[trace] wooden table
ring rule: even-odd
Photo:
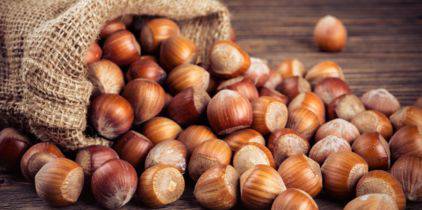
[[[253,56],[264,58],[269,60],[272,66],[289,56],[300,59],[308,68],[321,61],[330,59],[338,63],[344,70],[347,80],[356,94],[360,95],[365,91],[373,88],[384,87],[393,93],[403,105],[413,104],[415,99],[422,94],[422,1],[414,0],[321,0],[293,0],[289,1],[273,0],[231,0],[226,2],[233,15],[233,24],[238,36],[238,42]],[[0,172],[0,209],[50,209],[44,202],[38,198],[32,184],[24,182],[22,178]],[[349,37],[346,49],[340,53],[325,53],[319,52],[312,42],[313,28],[318,18],[327,14],[334,15],[341,19],[348,29]],[[182,199],[163,209],[201,209],[192,194],[193,183],[188,183],[188,188]],[[330,202],[323,194],[316,199],[321,209],[341,209],[345,203],[337,202]],[[65,209],[99,209],[92,200],[84,196],[77,204]],[[142,206],[134,199],[125,209],[138,209]],[[422,203],[408,203],[408,209],[422,209]]]

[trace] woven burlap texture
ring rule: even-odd
[[[13,126],[35,135],[40,141],[52,141],[66,149],[74,150],[93,145],[108,145],[110,141],[97,137],[89,137],[84,134],[87,126],[86,118],[89,105],[89,99],[94,86],[87,80],[87,67],[82,62],[89,45],[97,39],[101,28],[107,20],[113,19],[125,14],[163,16],[176,20],[180,25],[183,35],[193,40],[201,50],[198,62],[206,62],[206,50],[216,39],[225,39],[229,38],[230,22],[229,13],[226,7],[216,0],[39,0],[1,0],[0,5],[0,123],[4,126]]]

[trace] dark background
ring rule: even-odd
[[[403,105],[413,104],[415,99],[422,94],[422,1],[412,0],[401,1],[395,0],[295,0],[288,1],[271,0],[225,0],[232,13],[232,22],[236,30],[239,44],[253,56],[268,59],[272,67],[285,58],[290,57],[297,58],[303,62],[308,69],[313,65],[327,59],[335,61],[343,68],[348,82],[351,86],[355,94],[360,95],[369,89],[382,87],[387,89],[395,95]],[[13,209],[50,209],[42,200],[37,197],[33,186],[14,175],[5,174],[0,171],[0,209],[8,208]],[[349,37],[346,49],[340,53],[320,53],[313,43],[312,36],[314,25],[319,18],[328,14],[334,15],[342,20],[348,30]],[[163,209],[201,209],[193,197],[192,192],[193,184],[188,182],[188,187],[182,199]],[[323,194],[316,199],[320,209],[341,209],[346,203],[338,202],[330,202]],[[97,209],[95,202],[84,196],[77,204],[65,209]],[[141,209],[135,198],[131,203],[122,209]],[[422,204],[407,203],[408,209],[422,209]]]

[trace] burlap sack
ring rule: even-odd
[[[0,124],[16,127],[33,134],[42,141],[52,141],[67,149],[73,150],[91,145],[107,145],[109,141],[96,137],[85,136],[87,111],[92,90],[92,85],[87,79],[87,68],[82,61],[88,46],[97,39],[100,29],[107,20],[113,19],[125,14],[164,16],[176,20],[180,25],[183,34],[194,41],[201,50],[199,59],[205,61],[206,48],[216,39],[228,39],[230,23],[228,10],[220,2],[213,0],[0,0]]]

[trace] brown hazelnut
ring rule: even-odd
[[[393,114],[390,117],[390,119],[395,128],[398,129],[406,125],[413,125],[422,128],[422,108],[414,106],[408,106],[401,108]]]
[[[119,94],[123,88],[125,84],[123,73],[119,67],[111,61],[103,59],[97,62],[90,64],[88,70],[88,79],[93,83],[94,87],[94,95],[105,94]]]
[[[122,30],[112,34],[108,36],[104,43],[103,50],[103,58],[110,60],[120,66],[126,66],[130,64],[135,61],[140,56],[141,48],[136,39],[134,35],[130,32],[126,30]]]
[[[274,160],[272,155],[271,153],[264,145],[257,143],[251,142],[253,143],[248,143],[244,145],[238,150],[235,153],[233,159],[233,165],[239,174],[242,174],[249,169],[254,167],[256,165],[265,165],[270,166],[274,168],[275,166]]]
[[[86,64],[90,64],[96,62],[100,60],[102,56],[102,50],[98,43],[95,42],[91,44],[87,50],[86,54],[84,58],[85,65]]]
[[[353,142],[352,146],[352,150],[363,158],[368,164],[370,170],[376,169],[380,169],[387,170],[390,166],[390,151],[389,146],[386,140],[379,133],[375,132],[368,132],[370,133],[365,133],[360,136]]]
[[[289,188],[278,195],[274,201],[271,210],[288,210],[292,209],[311,210],[318,210],[318,206],[317,204],[310,195],[303,191],[299,189],[293,188]]]
[[[345,94],[334,99],[327,107],[327,112],[330,119],[341,118],[346,120],[349,121],[358,114],[366,110],[363,104],[358,97],[352,94]]]
[[[195,148],[191,155],[188,167],[189,171],[189,174],[192,179],[196,181],[206,170],[213,167],[217,165],[228,165],[230,162],[232,153],[227,143],[221,140],[217,139],[211,139],[213,140],[208,140],[202,143]]]
[[[242,129],[244,130],[239,130],[232,133],[225,137],[224,139],[234,153],[235,152],[239,150],[239,149],[248,143],[252,143],[252,142],[260,144],[265,145],[265,140],[263,136],[258,132],[256,130],[250,129]]]
[[[143,48],[148,52],[153,53],[157,51],[161,43],[167,39],[171,37],[180,35],[180,30],[177,24],[173,21],[169,19],[165,18],[157,18],[149,21],[143,26],[140,35],[140,41]]]
[[[240,76],[225,81],[219,84],[218,88],[217,86],[217,91],[219,91],[223,89],[229,89],[238,92],[238,93],[246,98],[251,102],[259,97],[259,95],[258,91],[253,82],[253,81],[248,78],[241,76]]]
[[[297,59],[289,58],[284,60],[279,64],[277,65],[276,70],[277,71],[280,73],[283,78],[286,78],[296,76],[303,77],[306,71],[305,67],[302,62],[301,62]]]
[[[188,125],[192,124],[196,122],[200,119],[202,114],[204,113],[209,102],[211,98],[210,97],[205,90],[190,88],[188,88],[183,90],[172,98],[170,102],[167,107],[167,112],[170,118],[177,122],[178,124],[183,125]]]
[[[406,198],[401,185],[391,174],[385,171],[379,170],[373,170],[363,176],[359,181],[356,186],[356,196],[359,196],[374,193],[381,193],[390,195],[396,202],[399,209],[405,209],[406,203]]]
[[[317,64],[310,69],[307,73],[305,77],[306,81],[307,80],[313,85],[317,84],[317,83],[325,78],[330,77],[334,77],[343,80],[345,79],[344,76],[343,72],[340,66],[336,63],[332,61],[324,61],[322,62]]]
[[[422,157],[420,157],[409,155],[401,157],[395,162],[391,168],[391,173],[401,184],[403,188],[405,194],[408,200],[418,202],[422,201],[422,185],[419,183],[422,183]]]
[[[222,210],[229,209],[235,206],[236,202],[237,202],[238,192],[237,188],[239,179],[239,175],[235,169],[232,166],[228,165],[226,166],[216,166],[205,171],[200,177],[197,182],[195,186],[194,193],[195,199],[203,206],[209,209]]]
[[[390,195],[381,193],[370,193],[372,194],[367,194],[360,196],[357,197],[348,203],[347,204],[344,208],[344,210],[360,210],[358,209],[375,210],[379,209],[388,210],[398,210],[398,206],[394,200]]]
[[[118,159],[119,157],[117,153],[112,149],[108,147],[99,145],[97,146],[91,146],[81,150],[77,153],[76,157],[75,162],[79,164],[83,169],[85,176],[90,177],[95,170],[96,170],[106,162],[113,159]]]
[[[285,95],[291,100],[301,93],[309,92],[311,91],[311,87],[308,81],[307,81],[301,77],[297,76],[292,76],[294,77],[290,77],[283,79],[283,80],[276,88],[276,90]]]
[[[314,89],[315,94],[319,96],[324,102],[325,104],[329,104],[336,98],[345,94],[349,94],[352,92],[351,91],[348,85],[345,81],[338,78],[327,77],[318,82],[315,86]]]
[[[350,197],[354,194],[354,190],[356,185],[360,178],[368,172],[368,166],[364,159],[355,153],[351,152],[338,152],[332,154],[328,156],[321,168],[322,173],[323,177],[323,185],[324,189],[332,198],[339,199],[345,199]]]
[[[126,28],[125,24],[122,22],[118,20],[110,20],[112,21],[108,21],[103,27],[100,32],[100,37],[103,39],[107,38],[109,36],[114,33],[118,31],[125,30]]]
[[[167,140],[159,143],[154,146],[149,152],[146,158],[145,163],[145,168],[149,168],[158,164],[163,164],[175,167],[182,173],[184,173],[186,168],[186,161],[187,151],[186,147],[182,142],[175,140]]]
[[[305,108],[314,113],[318,118],[320,124],[323,124],[325,121],[325,108],[324,104],[320,98],[315,94],[311,92],[307,92],[305,93],[301,93],[296,96],[289,104],[289,108],[288,106],[290,112],[298,108]]]
[[[218,138],[217,137],[208,127],[200,125],[191,125],[184,130],[180,132],[178,137],[176,139],[184,143],[187,149],[188,153],[192,153],[195,148],[203,142],[207,140],[214,139]]]
[[[163,141],[170,139],[175,139],[177,136],[182,130],[182,129],[177,123],[172,120],[168,118],[162,117],[155,117],[145,123],[142,128],[142,132],[148,139],[152,141],[153,144],[157,144]]]
[[[184,191],[185,187],[185,182],[182,174],[174,167],[162,164],[158,164],[145,170],[141,175],[139,179],[138,189],[137,193],[143,202],[149,207],[158,208],[174,202],[179,199],[182,195]]]
[[[346,141],[350,143],[354,141],[360,134],[359,130],[356,127],[356,126],[349,122],[343,119],[339,118],[332,120],[320,126],[317,131],[315,135],[315,140],[316,142],[330,135],[332,135],[345,139]]]
[[[128,100],[132,107],[134,111],[135,118],[134,123],[137,125],[142,123],[156,116],[161,111],[164,106],[165,100],[165,93],[162,87],[157,83],[153,81],[144,79],[136,79],[129,82],[124,88],[122,95],[124,97]]]
[[[29,139],[18,131],[12,128],[6,128],[0,131],[0,166],[5,168],[8,171],[18,171],[19,167],[19,163],[21,160],[21,158],[29,147],[30,145]]]
[[[302,136],[306,139],[310,139],[318,128],[320,124],[318,117],[312,112],[305,108],[301,107],[296,109],[295,109],[289,113],[289,118],[286,127],[290,128],[296,131]]]
[[[134,130],[129,131],[121,137],[120,137],[118,141],[113,145],[115,150],[119,155],[121,159],[126,161],[136,168],[142,168],[146,157],[148,153],[153,146],[153,143],[146,137],[139,133]]]
[[[128,101],[124,98],[119,95],[115,94],[101,94],[95,98],[91,103],[90,108],[90,123],[100,135],[106,137],[104,138],[112,139],[126,132],[131,128],[134,117],[133,109]]]
[[[351,148],[348,142],[340,137],[330,135],[322,139],[312,146],[312,147],[309,153],[309,157],[317,162],[321,165],[323,164],[327,157],[331,154],[338,152],[342,152],[351,151]]]
[[[170,71],[177,66],[184,64],[193,63],[197,56],[197,50],[195,44],[190,40],[184,37],[180,36],[173,36],[161,42],[160,53],[159,59],[161,64],[166,71]]]
[[[322,189],[322,177],[320,167],[318,163],[307,157],[303,153],[298,155],[294,155],[289,157],[284,161],[281,164],[278,171],[285,184],[287,188],[296,188],[304,191],[313,197],[319,194]]]
[[[309,144],[304,138],[300,137],[298,133],[292,130],[288,129],[283,129],[271,134],[269,138],[268,147],[272,153],[274,157],[277,166],[281,164],[285,159],[293,155],[302,154],[306,154],[309,149]]]
[[[337,52],[341,51],[345,47],[347,39],[347,31],[345,27],[341,21],[335,17],[330,15],[327,15],[319,19],[315,27],[314,32],[314,40],[319,49],[324,51]]]
[[[231,41],[227,40],[222,40],[215,42],[211,48],[209,56],[211,72],[216,76],[222,78],[233,78],[243,74],[247,71],[250,66],[251,62],[249,55],[235,43]]]
[[[247,70],[243,75],[244,77],[249,79],[253,81],[253,82],[256,87],[263,87],[269,77],[270,72],[270,68],[268,66],[268,62],[265,60],[257,58],[252,57],[250,58],[251,62],[250,66]]]
[[[377,89],[373,89],[368,91],[362,95],[361,99],[366,108],[369,109],[381,112],[382,113],[387,116],[389,116],[395,112],[400,108],[400,104],[396,97],[390,93],[390,92],[385,89],[381,88]]]
[[[391,138],[389,142],[392,158],[395,160],[402,156],[407,155],[422,155],[422,128],[415,126],[409,125],[411,126],[405,126],[399,129]]]
[[[273,97],[279,100],[283,103],[287,105],[289,102],[289,98],[286,96],[282,94],[276,90],[265,87],[262,87],[259,94],[261,97],[264,96],[268,96]]]
[[[380,112],[372,110],[366,110],[354,116],[351,121],[355,126],[359,129],[360,133],[371,132],[377,132],[381,134],[384,138],[388,139],[392,136],[393,132],[393,127],[391,123],[388,118],[383,114]]]
[[[139,78],[149,79],[159,83],[161,83],[165,81],[167,75],[165,71],[152,59],[150,59],[140,58],[130,64],[130,66],[127,72],[126,73],[126,77],[127,81],[130,81]]]
[[[249,127],[252,123],[253,119],[252,105],[248,100],[236,92],[231,90],[226,90],[226,89],[218,92],[210,101],[207,108],[207,115],[209,123],[214,131],[219,135],[229,134],[237,130]]]
[[[288,111],[286,105],[275,98],[267,96],[263,96],[258,98],[252,102],[253,115],[253,119],[252,128],[253,128],[262,134],[265,135],[271,132],[274,132],[285,127],[288,117]]]
[[[191,87],[195,89],[204,90],[208,88],[210,77],[209,73],[203,68],[199,66],[191,64],[185,64],[176,67],[172,70],[168,76],[167,80],[167,84],[172,92],[176,94],[183,90]]]

